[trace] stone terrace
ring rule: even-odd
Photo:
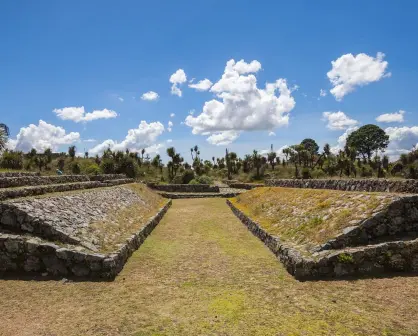
[[[93,278],[113,278],[122,268],[127,259],[143,242],[170,206],[171,202],[163,202],[161,197],[151,191],[144,185],[132,184],[133,180],[121,175],[109,175],[85,176],[81,175],[47,176],[8,174],[1,174],[0,182],[0,273],[20,272],[43,273],[59,276],[77,276]]]
[[[390,271],[409,271],[418,272],[418,195],[389,193],[361,192],[288,188],[257,188],[229,201],[228,204],[245,225],[271,249],[285,265],[290,273],[300,278],[323,277],[332,277],[344,275],[382,273]]]

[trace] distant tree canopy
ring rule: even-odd
[[[311,153],[312,154],[318,154],[319,148],[319,147],[315,140],[309,138],[305,138],[301,143],[302,146],[303,144],[304,149]]]
[[[354,148],[358,154],[362,155],[364,159],[366,156],[370,162],[372,154],[377,151],[386,149],[389,143],[389,137],[384,130],[377,126],[372,124],[368,124],[351,133],[348,137],[346,143],[348,148]]]

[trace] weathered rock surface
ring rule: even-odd
[[[219,187],[206,184],[195,184],[197,185],[189,184],[160,184],[148,183],[147,185],[151,188],[159,191],[172,192],[176,193],[177,192],[188,192],[197,193],[208,192],[215,193],[219,192]]]
[[[6,201],[0,204],[0,228],[15,232],[26,232],[53,241],[55,240],[73,244],[80,244],[94,251],[96,239],[88,229],[90,222],[104,220],[108,213],[136,204],[144,203],[140,196],[131,189],[123,187],[115,187],[68,195],[64,195],[36,198],[28,198]]]
[[[384,242],[377,244],[327,251],[322,251],[309,255],[303,254],[294,246],[288,243],[281,241],[279,237],[273,236],[263,229],[261,225],[250,218],[237,208],[227,199],[227,203],[231,208],[233,212],[249,230],[265,244],[280,260],[284,265],[289,273],[299,279],[310,279],[315,278],[381,274],[387,272],[414,272],[418,273],[418,239],[414,239],[403,241],[396,241]]]
[[[132,254],[138,248],[157,225],[171,205],[171,199],[166,205],[141,228],[114,252],[107,254],[94,253],[81,249],[77,246],[70,245],[60,246],[56,244],[44,241],[39,238],[26,236],[0,233],[0,273],[28,273],[41,274],[46,273],[57,276],[108,279],[112,279],[120,272],[127,260]]]
[[[94,181],[106,181],[118,179],[123,179],[127,177],[122,174],[108,174],[91,176],[85,175],[72,175],[50,176],[43,176],[35,175],[31,173],[15,173],[5,173],[8,175],[0,175],[0,188],[6,188],[26,186],[32,186],[45,185],[67,183],[81,182]]]
[[[321,189],[329,189],[349,191],[389,192],[400,193],[412,193],[410,194],[418,193],[418,180],[409,179],[403,180],[375,179],[349,179],[345,180],[329,179],[311,179],[307,180],[295,179],[273,179],[265,181],[266,186],[277,187],[302,188]]]
[[[98,181],[94,181],[80,182],[70,183],[54,184],[34,186],[29,186],[14,188],[6,188],[0,189],[0,201],[8,199],[40,195],[57,192],[61,192],[75,190],[87,189],[118,185],[122,184],[131,183],[135,180],[131,179],[125,178],[123,179],[118,179],[100,182]]]

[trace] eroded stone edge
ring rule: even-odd
[[[329,251],[325,253],[320,253],[315,257],[310,258],[302,255],[299,251],[289,245],[282,242],[279,237],[273,236],[264,230],[259,224],[248,217],[228,200],[225,200],[227,204],[242,223],[271,250],[284,265],[287,271],[296,278],[302,280],[308,280],[318,278],[332,278],[344,276],[377,275],[395,271],[402,272],[413,272],[418,274],[418,239],[407,241],[397,241],[340,250]]]

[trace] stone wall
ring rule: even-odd
[[[106,182],[93,181],[70,183],[58,184],[54,184],[35,186],[31,186],[16,188],[6,188],[0,189],[0,201],[5,201],[3,200],[10,199],[31,196],[43,195],[48,193],[69,191],[74,190],[88,189],[95,188],[111,186],[129,183],[131,183],[135,180],[126,178],[125,179],[105,181]]]
[[[388,207],[359,223],[354,226],[346,227],[341,234],[321,246],[319,250],[339,249],[350,246],[355,246],[372,244],[384,240],[392,240],[398,238],[418,237],[418,196],[401,197],[390,204]]]
[[[13,177],[30,176],[40,176],[40,173],[34,172],[0,172],[0,178],[7,177]]]
[[[93,175],[89,176],[90,181],[98,181],[102,182],[107,181],[121,179],[125,179],[127,175],[123,174],[100,174],[98,175]]]
[[[52,243],[42,241],[37,238],[31,238],[9,234],[0,234],[0,272],[6,274],[27,273],[38,274],[46,272],[54,276],[65,277],[74,277],[108,279],[112,279],[120,272],[127,260],[132,254],[145,240],[160,221],[168,209],[171,205],[171,199],[141,229],[122,244],[118,250],[109,254],[87,253],[70,246],[63,247]]]
[[[197,198],[229,198],[237,196],[240,193],[236,192],[230,192],[208,193],[207,192],[201,193],[177,193],[163,192],[159,192],[159,194],[163,197],[171,199],[176,199]]]
[[[401,180],[377,179],[349,179],[345,180],[331,179],[311,179],[307,180],[297,179],[272,179],[266,181],[265,185],[272,187],[306,188],[317,189],[328,189],[350,191],[386,192],[399,193],[418,193],[418,180],[409,179]]]
[[[241,189],[250,190],[258,187],[262,187],[266,186],[264,184],[246,183],[229,183],[229,187],[232,188]]]
[[[331,251],[323,251],[307,256],[303,255],[294,247],[281,241],[279,237],[272,236],[266,231],[256,222],[251,219],[227,200],[227,204],[231,208],[233,212],[250,231],[263,242],[280,260],[284,265],[289,273],[299,279],[308,280],[306,279],[362,275],[374,275],[389,272],[414,272],[418,273],[418,239],[403,241],[384,242],[379,244],[348,248],[343,250]]]
[[[6,188],[28,186],[33,186],[54,184],[69,183],[81,182],[94,181],[100,181],[100,182],[118,179],[126,178],[125,174],[106,174],[102,175],[97,175],[93,176],[83,175],[63,175],[43,176],[29,175],[7,176],[0,176],[0,188]]]
[[[23,233],[28,233],[48,240],[80,245],[94,251],[98,249],[97,245],[98,241],[93,232],[88,229],[91,222],[104,220],[109,212],[113,212],[126,207],[136,204],[144,204],[143,199],[131,189],[122,187],[116,187],[109,189],[101,189],[89,192],[40,198],[27,198],[7,201],[0,203],[0,229],[10,232]]]
[[[197,185],[191,184],[156,184],[148,183],[150,184],[146,184],[151,188],[159,191],[172,192],[190,192],[194,193],[209,192],[218,192],[220,191],[218,186],[213,186],[206,184],[195,184]]]

